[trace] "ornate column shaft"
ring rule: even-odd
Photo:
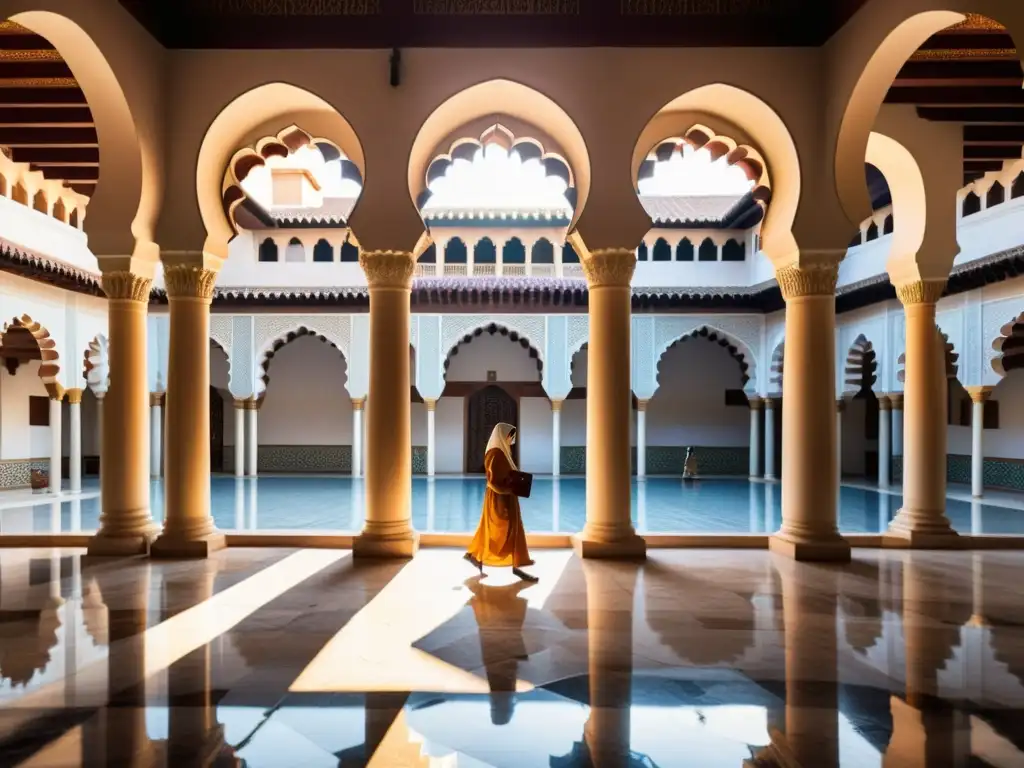
[[[761,433],[761,415],[765,402],[760,398],[754,397],[749,399],[750,409],[750,437],[749,460],[749,475],[751,479],[760,477],[761,465],[761,449],[764,443]]]
[[[209,317],[216,276],[214,271],[195,264],[165,265],[164,273],[170,308],[169,360],[166,398],[165,517],[163,533],[153,544],[151,554],[155,557],[206,557],[225,546],[224,536],[216,530],[210,510],[210,420]]]
[[[647,422],[646,413],[649,399],[638,399],[637,404],[637,474],[638,478],[646,478],[647,431],[646,426]]]
[[[976,498],[982,498],[984,494],[984,417],[985,403],[992,393],[993,387],[970,387],[966,389],[972,398],[972,470],[971,474],[972,496]]]
[[[82,440],[81,417],[81,404],[83,393],[82,388],[73,388],[66,391],[66,395],[69,405],[69,431],[70,435],[69,454],[69,484],[71,492],[80,492],[82,488]]]
[[[246,429],[247,433],[245,442],[246,450],[246,475],[253,477],[258,476],[258,450],[259,446],[258,433],[258,412],[262,401],[251,397],[245,403]]]
[[[630,430],[632,391],[630,378],[631,280],[637,259],[631,249],[594,250],[582,263],[589,290],[589,335],[586,470],[586,523],[582,532],[573,538],[574,548],[584,557],[644,558],[647,544],[635,532],[631,519],[631,449]]]
[[[437,400],[432,398],[425,398],[424,401],[427,412],[427,473],[429,478],[435,476],[436,456],[436,436],[435,421]]]
[[[127,271],[116,271],[103,274],[102,285],[108,297],[109,387],[103,401],[101,435],[101,507],[100,529],[90,542],[89,553],[93,555],[131,555],[147,553],[157,530],[150,513],[149,446],[146,322],[151,281]]]
[[[369,398],[373,404],[367,413],[366,480],[366,514],[363,531],[353,541],[353,555],[375,557],[411,557],[417,549],[418,537],[411,526],[411,425],[409,336],[411,283],[415,264],[412,253],[387,251],[364,252],[360,253],[360,263],[367,277],[370,297],[369,344]]]
[[[878,396],[879,416],[878,447],[878,484],[880,488],[889,488],[891,483],[891,450],[892,420],[891,403],[887,395]]]
[[[945,362],[941,339],[936,326],[936,303],[944,290],[944,282],[919,281],[897,286],[897,295],[904,307],[906,324],[903,490],[903,505],[892,522],[886,535],[912,546],[933,547],[957,546],[959,539],[945,514],[946,498],[946,452],[947,438]]]
[[[785,349],[787,354],[782,379],[787,404],[783,412],[783,442],[787,452],[782,474],[782,528],[770,539],[771,550],[801,560],[849,561],[850,545],[839,535],[837,527],[837,458],[835,380],[835,289],[838,272],[838,259],[829,258],[807,266],[789,266],[777,270],[776,274],[786,305]]]
[[[366,398],[352,398],[353,418],[353,436],[352,461],[351,472],[353,477],[362,477],[363,473],[363,435],[364,431],[363,418]]]
[[[775,419],[776,407],[776,400],[772,398],[765,398],[764,403],[765,410],[764,425],[764,442],[765,454],[764,463],[765,471],[764,476],[766,480],[774,481],[778,479],[778,472],[776,464],[775,436],[776,432]]]
[[[561,416],[563,401],[562,399],[551,400],[552,420],[552,473],[553,477],[560,477],[561,428]]]
[[[62,489],[62,403],[65,391],[60,384],[52,383],[46,385],[49,401],[50,447],[48,489],[51,494],[59,494]]]
[[[163,444],[162,433],[162,427],[163,421],[162,414],[165,392],[153,392],[150,397],[150,436],[151,448],[150,453],[151,477],[160,478],[162,470],[162,448]]]
[[[246,445],[245,435],[246,417],[246,400],[235,398],[233,402],[234,410],[234,473],[236,477],[244,477],[245,473]]]

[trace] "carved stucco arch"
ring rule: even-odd
[[[656,391],[659,384],[658,378],[660,362],[666,351],[682,338],[693,336],[705,331],[727,341],[736,351],[736,356],[746,364],[746,369],[743,373],[747,378],[742,389],[749,395],[758,392],[758,370],[756,356],[753,351],[757,343],[753,335],[754,325],[747,329],[738,321],[729,322],[728,318],[716,318],[711,323],[703,318],[658,318],[663,321],[655,325],[653,368],[650,372]],[[756,331],[758,339],[760,332],[759,327]]]
[[[107,336],[98,333],[88,344],[83,356],[83,376],[89,389],[97,396],[104,396],[109,387],[109,350]]]
[[[5,324],[0,338],[11,330],[22,329],[32,336],[38,348],[40,355],[39,377],[48,390],[54,387],[61,388],[59,380],[60,371],[59,354],[54,340],[47,329],[39,323],[33,320],[28,314],[20,316]]]
[[[997,355],[991,360],[991,369],[1002,379],[1012,370],[1024,368],[1024,312],[1022,312],[1000,328],[999,336],[991,341],[991,347]]]
[[[527,340],[530,347],[535,351],[542,366],[546,363],[544,352],[546,340],[543,316],[520,315],[469,316],[459,315],[449,315],[442,318],[440,348],[444,353],[443,360],[447,360],[452,352],[463,340],[468,335],[472,335],[478,330],[494,325]]]
[[[498,333],[509,338],[511,342],[521,344],[529,351],[531,358],[535,359],[538,373],[539,381],[544,382],[544,355],[532,339],[515,328],[500,322],[490,322],[478,325],[461,336],[455,343],[448,347],[442,365],[442,375],[446,379],[450,360],[457,352],[458,348],[464,344],[469,344],[477,337],[485,333],[493,334]],[[442,348],[446,348],[443,341]]]
[[[843,396],[851,397],[860,391],[863,383],[867,381],[868,388],[874,390],[874,386],[877,380],[878,363],[873,344],[862,332],[855,339],[848,349],[843,370],[841,391]]]
[[[768,386],[766,394],[772,396],[781,396],[783,391],[785,343],[784,339],[778,342],[773,351],[770,361],[770,368]]]
[[[936,343],[941,345],[943,353],[945,374],[947,379],[958,379],[959,367],[959,355],[954,346],[950,341],[949,335],[943,332],[940,326],[936,325]],[[905,383],[905,364],[906,354],[904,350],[897,358],[897,381],[901,384]]]
[[[300,326],[273,341],[269,349],[265,350],[259,359],[257,371],[261,372],[257,380],[258,387],[257,398],[264,397],[269,386],[270,376],[270,363],[278,351],[297,339],[306,336],[314,337],[338,351],[346,365],[346,377],[345,386],[347,392],[347,368],[349,361],[347,355],[339,346],[324,335],[304,326]]]
[[[260,397],[266,392],[266,364],[276,351],[299,335],[311,335],[319,337],[338,350],[348,366],[350,360],[351,324],[349,316],[341,315],[306,315],[300,316],[278,315],[260,315],[255,318],[256,353],[253,359],[253,370],[256,371],[255,396]]]

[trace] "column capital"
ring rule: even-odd
[[[637,398],[637,408],[638,412],[646,412],[648,405],[650,401],[650,398]]]
[[[258,411],[262,404],[263,398],[250,397],[245,400],[245,406],[244,406],[246,410]]]
[[[764,409],[766,401],[759,397],[755,396],[749,398],[749,406],[752,411],[761,411]]]
[[[629,287],[635,270],[636,260],[635,252],[631,249],[600,249],[591,252],[588,257],[582,260],[581,266],[590,289],[605,287]]]
[[[893,410],[903,410],[903,404],[904,396],[902,392],[888,393],[887,398]]]
[[[233,404],[234,408],[238,410],[247,410],[247,400],[243,398],[233,398]]]
[[[150,407],[162,407],[164,404],[166,393],[164,392],[152,392],[150,395]]]
[[[65,393],[69,404],[76,405],[81,404],[84,390],[81,388],[69,388]]]
[[[779,398],[777,397],[767,397],[763,399],[764,409],[767,410],[774,410],[776,406],[776,403]]]
[[[57,401],[62,401],[65,394],[65,389],[59,382],[46,382],[44,385],[48,395],[49,399]]]
[[[404,251],[361,251],[359,257],[359,263],[365,274],[368,284],[371,289],[377,288],[410,290],[416,263],[412,253]]]
[[[892,404],[887,394],[880,394],[877,396],[878,406],[880,411],[892,411]]]
[[[366,397],[361,397],[359,398],[351,398],[352,408],[356,411],[360,411],[364,410],[366,402]]]
[[[103,273],[101,277],[101,284],[104,292],[110,300],[133,302],[145,304],[149,301],[152,283],[151,279],[133,273],[129,271],[113,271]]]
[[[213,270],[194,264],[165,265],[164,272],[165,284],[169,299],[196,299],[207,302],[212,301],[217,273]]]
[[[814,296],[835,296],[839,266],[838,262],[823,261],[802,266],[794,264],[777,269],[775,274],[783,297],[786,301],[795,298]]]
[[[436,411],[437,399],[435,398],[424,398],[423,400],[425,405],[428,412],[432,412]]]
[[[991,386],[972,386],[965,388],[974,403],[983,403],[987,401],[995,388]]]
[[[904,283],[895,286],[898,299],[904,306],[923,305],[921,304],[933,305],[941,298],[946,286],[946,280],[918,280],[911,282]]]

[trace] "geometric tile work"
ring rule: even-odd
[[[983,465],[983,483],[985,488],[1000,488],[1009,490],[1024,491],[1024,463],[1019,460],[995,458],[985,458]],[[950,453],[947,457],[947,482],[971,485],[971,456]],[[892,460],[893,483],[902,483],[903,456],[894,456]]]
[[[352,447],[347,445],[260,445],[258,451],[258,471],[262,473],[351,473],[352,459]],[[412,446],[412,470],[414,474],[427,474],[427,446]],[[223,468],[219,471],[233,471],[234,463],[234,446],[225,446]]]
[[[32,458],[30,459],[20,459],[0,460],[0,489],[5,490],[29,488],[31,484],[31,475],[33,471],[43,472],[44,478],[49,476],[49,459]]]
[[[746,476],[749,471],[749,449],[745,447],[725,447],[693,446],[696,455],[699,475],[708,476]],[[647,446],[646,471],[648,475],[681,475],[685,459],[686,447],[668,446]],[[586,446],[561,446],[560,467],[562,474],[571,475],[581,475],[585,473]],[[631,450],[631,468],[634,475],[636,471],[636,447]]]
[[[893,483],[902,483],[903,457],[902,455],[894,455],[891,460],[892,480]]]

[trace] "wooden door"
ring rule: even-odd
[[[484,454],[488,440],[495,425],[502,422],[512,424],[518,428],[518,405],[515,399],[499,386],[490,385],[474,393],[469,399],[466,438],[466,473],[484,473]],[[513,458],[518,464],[518,441],[513,447]]]
[[[210,460],[212,472],[223,472],[224,452],[224,401],[217,388],[210,386]],[[235,418],[244,418],[244,412],[236,410]]]

